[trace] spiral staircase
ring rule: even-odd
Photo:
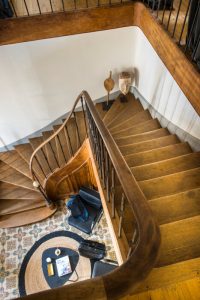
[[[41,136],[30,139],[28,143],[15,146],[15,150],[0,153],[0,226],[4,228],[24,225],[37,222],[53,214],[56,210],[56,204],[58,200],[66,198],[70,193],[74,193],[83,184],[88,184],[99,189],[104,203],[104,208],[111,221],[122,256],[125,263],[116,272],[114,282],[112,274],[101,277],[97,281],[93,281],[88,291],[92,288],[93,284],[99,284],[103,277],[103,289],[107,299],[123,299],[118,296],[129,293],[130,299],[138,299],[135,294],[151,290],[157,290],[172,284],[194,279],[198,275],[200,264],[200,152],[193,152],[188,142],[181,142],[175,134],[171,134],[166,128],[162,128],[158,120],[153,119],[148,109],[144,109],[139,100],[129,93],[125,102],[118,97],[108,111],[102,109],[102,102],[94,105],[87,93],[83,92],[77,99],[71,112],[62,124],[54,126],[51,131],[42,132]],[[60,289],[68,289],[69,293],[74,293],[74,284]],[[53,290],[43,293],[51,293],[52,300],[56,295]],[[88,288],[88,282],[82,284],[82,288]],[[94,299],[105,299],[95,294]],[[39,299],[36,294],[30,299]],[[121,292],[116,288],[119,284]],[[77,299],[77,294],[72,299]],[[150,275],[145,279],[152,269]]]

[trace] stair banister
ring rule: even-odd
[[[85,119],[89,138],[89,142],[98,168],[101,174],[105,171],[101,169],[102,160],[101,143],[103,143],[104,154],[108,153],[109,165],[114,172],[117,177],[124,195],[123,201],[126,199],[136,223],[136,227],[133,231],[132,239],[128,242],[130,247],[126,261],[119,267],[110,273],[99,277],[72,284],[55,289],[41,292],[42,293],[27,296],[28,299],[41,299],[40,297],[59,300],[60,299],[86,299],[117,299],[135,290],[139,283],[142,282],[155,265],[158,254],[160,242],[160,234],[158,226],[150,209],[146,199],[129,168],[114,140],[99,115],[88,93],[84,90],[76,100],[72,110],[68,117],[61,127],[49,138],[36,149],[31,157],[30,168],[32,176],[35,181],[35,173],[33,169],[33,160],[38,151],[58,135],[65,126],[72,115],[79,101],[82,101]],[[111,170],[111,178],[108,178],[108,183],[113,182],[113,172]],[[112,192],[109,186],[108,196],[112,198]],[[40,182],[42,190],[44,186]]]

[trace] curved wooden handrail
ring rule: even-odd
[[[83,90],[77,98],[70,114],[62,126],[49,138],[36,149],[31,157],[30,168],[31,169],[34,157],[40,149],[46,145],[50,141],[63,129],[72,115],[80,99],[83,98],[107,149],[107,151],[114,167],[123,190],[128,201],[137,224],[137,241],[132,252],[125,263],[110,273],[103,276],[87,280],[48,291],[46,291],[28,296],[31,299],[37,299],[41,296],[56,300],[63,299],[118,299],[123,296],[134,290],[138,285],[148,274],[154,266],[157,259],[160,242],[160,234],[158,225],[156,223],[146,199],[135,179],[122,155],[110,133],[105,126],[96,109],[92,100],[87,92]]]

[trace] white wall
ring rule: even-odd
[[[111,69],[117,79],[116,74],[125,69],[137,71],[136,86],[141,95],[170,121],[176,124],[196,137],[200,139],[200,120],[195,112],[141,31],[136,26],[112,30],[44,40],[0,47],[0,126],[0,147],[3,146],[1,139],[8,145],[44,127],[71,109],[77,95],[84,89],[88,91],[93,99],[101,98],[105,93],[103,82]],[[115,90],[119,89],[116,84]]]
[[[131,58],[134,52],[132,40],[134,34],[131,28],[122,28],[122,29],[71,36],[18,44],[5,46],[0,46],[0,136],[5,144],[10,144],[42,128],[71,109],[76,98],[80,92],[84,89],[88,91],[93,99],[101,98],[105,93],[103,82],[108,76],[111,69],[115,74],[131,66]],[[115,90],[119,89],[116,84]]]

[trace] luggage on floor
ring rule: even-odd
[[[92,259],[99,260],[103,259],[106,254],[106,251],[105,244],[103,244],[98,242],[87,240],[85,240],[81,242],[78,249],[80,255],[81,255],[88,258]]]

